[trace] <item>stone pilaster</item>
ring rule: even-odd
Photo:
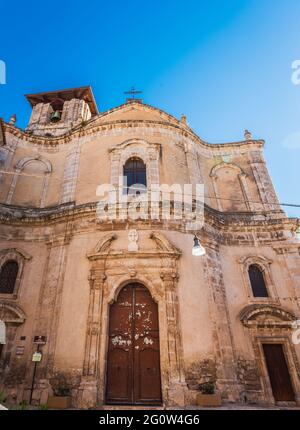
[[[212,182],[213,187],[215,196],[216,198],[217,207],[219,211],[222,211],[222,207],[221,200],[219,197],[218,191],[217,180],[217,175],[215,174],[211,174]]]
[[[223,398],[229,401],[239,401],[239,388],[235,369],[236,367],[233,341],[227,303],[226,293],[225,288],[220,258],[218,249],[216,245],[210,243],[205,245],[206,249],[206,255],[204,258],[205,269],[204,270],[207,286],[210,290],[210,297],[209,302],[215,349],[216,359],[218,364],[217,373],[217,386],[220,390]]]
[[[33,336],[46,336],[46,344],[41,345],[39,349],[43,356],[42,361],[38,364],[36,372],[33,399],[37,403],[43,403],[51,391],[49,380],[53,374],[55,351],[58,327],[61,309],[63,285],[67,254],[67,250],[69,241],[66,234],[64,237],[58,238],[47,244],[48,248],[48,252],[47,259],[45,263],[42,283],[34,325]],[[34,367],[31,358],[33,352],[36,351],[37,345],[32,343],[31,352],[28,357],[24,398],[29,399]]]
[[[289,300],[289,305],[293,307],[297,316],[299,314],[300,306],[300,293],[299,289],[300,281],[300,270],[299,261],[300,247],[300,243],[295,243],[284,246],[274,246],[278,261],[280,261],[281,272],[283,279],[285,285],[288,292],[284,305],[286,306]]]
[[[247,180],[247,175],[244,173],[240,173],[238,176],[241,186],[242,192],[244,197],[245,203],[247,210],[255,210],[255,209],[251,200],[248,187]]]
[[[159,153],[157,149],[158,148],[150,148],[148,151],[148,156],[149,162],[147,167],[148,169],[148,184],[158,184],[160,183],[159,176],[159,168],[158,164],[159,158]]]
[[[103,271],[97,269],[92,271],[89,277],[90,291],[89,311],[88,315],[87,332],[84,366],[83,373],[85,376],[96,375],[98,370],[99,358],[99,340],[102,311],[103,285],[106,278]]]
[[[162,271],[161,276],[163,282],[165,293],[166,319],[167,327],[167,335],[169,367],[168,405],[174,405],[185,406],[185,390],[186,386],[185,381],[183,363],[183,353],[181,336],[180,319],[179,305],[177,291],[177,284],[178,276],[174,272],[168,271]]]
[[[3,182],[7,174],[3,172],[13,172],[12,162],[18,143],[18,138],[10,136],[6,141],[6,145],[2,146],[0,141],[0,194],[2,201],[6,201],[7,195],[7,190],[3,189],[2,181]],[[9,174],[9,181],[11,181],[14,175]]]
[[[275,191],[267,168],[261,152],[260,151],[256,151],[251,153],[251,159],[250,163],[259,193],[263,206],[265,210],[282,210],[278,204],[279,202]]]
[[[44,271],[41,291],[39,299],[38,309],[35,321],[34,335],[47,336],[47,343],[42,347],[43,359],[39,366],[39,370],[37,378],[46,378],[51,376],[54,364],[54,359],[58,326],[59,322],[61,308],[63,283],[67,257],[68,240],[65,236],[48,244],[48,255]]]
[[[78,141],[74,147],[73,147],[71,151],[67,156],[65,162],[64,174],[62,188],[61,203],[65,203],[75,201],[75,196],[79,165],[80,155],[80,145]]]
[[[121,174],[119,166],[120,164],[120,154],[118,153],[112,153],[111,158],[111,164],[110,162],[111,168],[111,184],[118,188],[119,186],[119,178],[120,174],[123,175],[123,171]]]
[[[11,204],[12,199],[17,183],[19,177],[21,173],[21,169],[20,168],[16,168],[15,171],[9,190],[6,200],[6,204]]]
[[[203,184],[203,178],[201,172],[197,153],[193,145],[191,144],[185,144],[185,151],[190,181],[191,185],[199,184]]]
[[[97,395],[99,387],[99,373],[100,345],[101,325],[103,301],[103,288],[106,277],[104,273],[104,267],[92,270],[89,277],[90,291],[89,309],[88,314],[85,356],[84,360],[83,373],[79,390],[79,399],[80,407],[83,408],[95,407],[97,403]]]

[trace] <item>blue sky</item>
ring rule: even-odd
[[[133,85],[142,90],[144,101],[179,117],[181,113],[187,114],[189,125],[205,140],[214,143],[241,140],[245,128],[251,130],[254,137],[266,139],[265,157],[281,202],[300,203],[299,181],[300,129],[300,85],[292,84],[292,62],[300,58],[300,0],[154,0],[148,1],[129,0],[95,1],[64,0],[60,2],[20,1],[1,1],[1,37],[0,60],[5,61],[7,69],[7,85],[0,85],[0,116],[7,120],[12,112],[17,114],[19,127],[25,127],[30,116],[30,108],[23,94],[86,85],[92,85],[100,112],[118,105],[125,100],[124,92]],[[300,216],[300,209],[287,209],[289,216]]]

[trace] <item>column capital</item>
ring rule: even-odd
[[[179,275],[176,270],[172,271],[168,270],[166,271],[161,271],[160,274],[160,278],[165,282],[172,282],[178,281],[179,277]]]

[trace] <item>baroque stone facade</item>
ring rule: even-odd
[[[27,96],[33,110],[29,125],[25,131],[12,124],[0,122],[0,275],[8,262],[15,261],[19,266],[13,290],[8,293],[0,289],[0,318],[6,324],[6,344],[1,347],[0,368],[0,387],[12,403],[31,399],[34,404],[46,403],[48,396],[62,384],[70,390],[74,408],[96,408],[106,404],[110,309],[123,287],[137,282],[147,288],[158,307],[161,401],[165,407],[194,405],[197,393],[203,383],[212,382],[221,393],[224,402],[254,403],[271,405],[280,400],[275,390],[265,353],[266,345],[281,345],[294,395],[290,402],[300,405],[300,346],[291,340],[296,322],[300,317],[300,243],[296,237],[299,220],[288,218],[279,205],[263,156],[263,140],[253,140],[249,131],[241,142],[209,144],[198,137],[187,124],[184,116],[179,120],[158,109],[133,99],[114,109],[99,114],[90,87]],[[105,220],[99,217],[98,190],[99,185],[110,184],[119,187],[125,163],[132,158],[142,160],[145,166],[147,187],[164,184],[205,184],[204,226],[196,231],[187,230],[185,219],[119,217]],[[248,273],[251,266],[258,267],[264,280],[266,295],[256,295]],[[203,257],[191,256],[195,233],[207,251]],[[31,356],[37,350],[36,336],[43,336],[45,341],[38,347],[43,359],[35,366]],[[133,245],[128,248],[128,232],[133,229]]]

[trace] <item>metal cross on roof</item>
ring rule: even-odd
[[[137,94],[141,94],[143,92],[141,91],[136,90],[134,86],[132,86],[130,90],[123,93],[126,94],[130,95],[130,98],[135,99],[135,97]]]

